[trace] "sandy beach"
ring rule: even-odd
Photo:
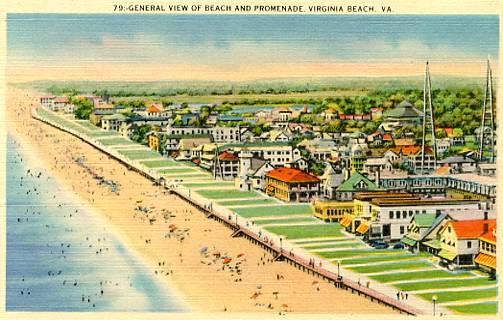
[[[150,181],[76,138],[31,118],[30,107],[39,103],[37,94],[9,87],[6,112],[8,132],[37,158],[65,186],[100,214],[119,233],[125,244],[144,259],[154,275],[178,292],[194,312],[258,312],[277,313],[282,312],[305,313],[394,313],[391,309],[345,291],[340,290],[284,263],[272,261],[271,255],[242,238],[230,238],[231,231],[215,221],[207,219],[198,210],[179,198],[153,185]],[[118,184],[119,190],[116,194],[106,185],[99,185],[89,172],[76,162],[80,157],[87,168]],[[231,258],[230,263],[224,264],[223,256]],[[204,246],[208,250],[202,253]]]

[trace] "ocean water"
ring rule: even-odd
[[[9,136],[7,156],[7,239],[6,310],[11,311],[140,311],[184,312],[188,310],[180,298],[133,253],[108,229],[101,218],[73,196],[61,188],[45,170],[28,162],[23,150]]]

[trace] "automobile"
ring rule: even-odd
[[[405,246],[401,243],[397,243],[393,245],[393,249],[403,249],[404,247]]]
[[[370,240],[369,239],[368,244],[373,247],[378,243],[380,242],[377,240]]]
[[[389,244],[382,242],[379,243],[374,246],[375,249],[385,249],[389,247]]]

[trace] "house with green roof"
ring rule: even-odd
[[[348,201],[352,200],[355,194],[359,192],[370,192],[383,190],[372,181],[361,173],[354,171],[349,177],[336,188],[336,192],[335,196],[336,200],[344,201]]]
[[[426,243],[433,246],[432,249],[435,249],[435,241],[436,234],[442,223],[445,219],[450,219],[448,215],[444,213],[437,214],[435,213],[419,213],[414,215],[407,228],[407,234],[400,240],[408,250],[412,252],[423,251],[431,251],[429,250],[423,250],[428,245],[423,244]]]
[[[405,100],[393,108],[388,110],[384,114],[384,121],[382,125],[386,127],[399,127],[407,125],[417,125],[421,123],[422,116],[422,112],[417,109],[408,101]]]

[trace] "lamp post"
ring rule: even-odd
[[[433,307],[433,315],[434,317],[436,313],[435,306],[436,308],[437,295],[433,295],[432,297]]]
[[[282,254],[282,237],[280,237],[279,241],[280,239],[280,251]]]
[[[337,260],[337,272],[338,270],[337,274],[339,278],[340,276],[340,260]]]

